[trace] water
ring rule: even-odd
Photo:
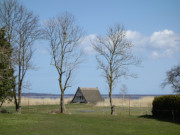
[[[49,94],[33,93],[22,93],[22,97],[26,97],[27,99],[27,97],[32,98],[38,98],[42,99],[47,98],[55,99],[60,98],[60,94]],[[160,95],[136,95],[132,94],[128,95],[124,95],[124,96],[120,94],[116,94],[112,95],[112,98],[124,98],[129,99],[130,96],[130,99],[139,99],[143,97],[149,97],[149,96],[153,97],[158,96],[162,96]],[[74,94],[67,94],[63,97],[66,98],[73,98],[74,96]],[[108,94],[102,94],[102,98],[105,99],[109,98]]]

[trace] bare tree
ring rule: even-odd
[[[14,31],[14,27],[16,27],[18,19],[18,12],[20,11],[18,11],[20,4],[16,1],[18,0],[1,0],[0,3],[0,26],[5,28],[6,31],[8,36],[7,37],[9,41],[8,41],[11,45],[11,41],[13,40]]]
[[[61,114],[65,112],[64,99],[64,93],[67,88],[72,86],[70,84],[73,70],[76,68],[80,61],[81,52],[78,51],[78,45],[83,33],[81,28],[75,24],[75,21],[73,15],[67,12],[65,12],[56,18],[46,21],[44,29],[45,38],[49,41],[51,50],[51,54],[52,58],[51,64],[55,67],[58,73],[59,77],[59,79],[58,79],[61,92],[60,105]]]
[[[3,0],[0,5],[0,20],[1,24],[6,30],[8,34],[9,43],[13,46],[13,60],[17,76],[17,86],[14,90],[15,96],[14,95],[15,100],[16,110],[17,112],[21,112],[21,95],[24,78],[26,74],[29,69],[32,69],[32,65],[31,61],[33,53],[32,49],[32,45],[33,43],[39,36],[38,17],[33,15],[33,13],[27,10],[23,5],[19,3],[15,0]],[[15,94],[19,93],[18,94],[18,95]]]
[[[123,76],[128,76],[135,77],[135,75],[129,72],[128,66],[132,65],[136,65],[140,63],[140,61],[133,56],[131,52],[131,49],[133,46],[130,42],[126,41],[126,32],[123,27],[119,25],[114,25],[116,26],[110,27],[108,28],[107,33],[105,37],[97,36],[97,38],[92,44],[94,48],[97,52],[98,54],[96,57],[97,61],[99,65],[98,67],[103,71],[103,75],[106,79],[109,89],[109,94],[111,110],[111,113],[113,116],[114,112],[114,108],[112,100],[112,92],[119,78]]]
[[[123,84],[120,90],[121,90],[121,92],[123,96],[123,100],[124,100],[128,90],[128,87],[124,84]]]
[[[180,65],[174,67],[166,73],[167,75],[167,77],[161,85],[163,89],[165,87],[168,85],[172,85],[171,86],[174,90],[174,92],[179,93],[180,93]]]

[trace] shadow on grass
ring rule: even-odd
[[[176,124],[180,124],[180,118],[172,119],[174,118],[158,118],[151,115],[142,115],[138,117],[141,118],[153,119],[161,121],[175,123]]]

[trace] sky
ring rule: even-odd
[[[78,66],[73,75],[72,87],[66,90],[64,94],[74,94],[78,87],[98,87],[101,94],[108,94],[108,88],[105,80],[102,76],[102,71],[97,69],[98,64],[95,58],[96,53],[89,41],[94,39],[96,35],[100,35],[105,36],[107,28],[115,24],[122,24],[126,29],[127,40],[131,41],[134,46],[132,50],[134,55],[141,59],[142,61],[141,65],[137,67],[130,67],[130,70],[138,75],[138,78],[120,78],[112,94],[120,94],[122,85],[124,84],[128,87],[127,94],[173,94],[173,91],[171,87],[161,88],[161,84],[166,77],[166,72],[176,65],[180,64],[180,0],[20,0],[20,2],[36,15],[38,15],[40,19],[40,24],[43,24],[47,19],[55,17],[63,12],[67,11],[73,14],[77,24],[83,28],[85,32],[84,40],[80,45],[80,47],[83,51],[85,55],[83,57],[84,61]],[[42,40],[37,40],[33,45],[35,52],[32,61],[37,70],[29,71],[27,74],[25,80],[31,84],[30,90],[24,89],[24,92],[60,94],[60,90],[58,82],[58,74],[55,68],[51,64],[50,66],[51,57],[49,53],[49,46],[48,41]]]

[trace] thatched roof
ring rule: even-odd
[[[84,98],[86,103],[95,103],[101,101],[103,101],[103,99],[98,89],[99,88],[90,88],[78,87],[77,91],[72,101],[72,103],[75,98],[78,91],[81,92]]]

